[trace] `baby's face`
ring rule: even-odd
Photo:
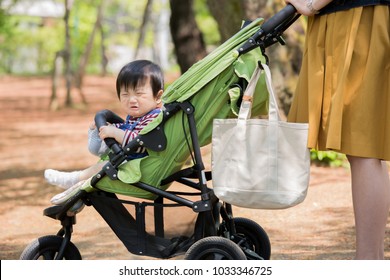
[[[120,96],[120,100],[121,104],[127,115],[134,117],[140,117],[144,115],[154,109],[158,106],[159,97],[154,97],[152,89],[150,83],[146,82],[144,85],[138,86],[135,89],[131,88],[125,89],[125,87],[121,87]]]

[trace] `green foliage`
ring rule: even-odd
[[[1,24],[0,31],[0,73],[12,73],[15,67],[15,65],[25,63],[31,63],[30,59],[32,56],[36,58],[36,67],[39,73],[46,73],[51,70],[52,58],[48,54],[53,53],[61,48],[63,42],[58,35],[58,30],[62,29],[62,26],[60,22],[53,21],[52,25],[48,26],[42,24],[42,19],[34,17],[22,16],[10,16],[3,13],[0,17]]]
[[[146,4],[146,0],[129,0],[125,1],[121,0],[112,0],[105,10],[105,20],[104,24],[106,31],[106,33],[109,37],[110,44],[127,46],[135,48],[139,37],[139,29],[141,26],[143,18],[143,14]],[[149,22],[145,42],[148,46],[152,44],[152,36],[150,31],[154,29]],[[153,12],[158,13],[163,7],[156,2],[153,6]]]
[[[14,25],[17,23],[13,20],[10,20],[10,19],[7,14],[3,9],[0,9],[0,74],[3,72],[7,72],[10,66],[10,59],[12,59],[11,55],[13,50],[13,46],[7,43],[11,41],[14,36],[15,38],[15,32]]]
[[[312,151],[311,149],[311,159],[314,164],[323,166],[338,167],[346,166],[347,162],[346,156],[342,154],[332,151],[318,151],[313,149]]]
[[[72,51],[72,68],[76,72],[81,57],[85,51],[87,45],[91,35],[96,20],[97,14],[97,9],[94,3],[97,4],[96,1],[75,1],[70,14],[70,23]],[[91,53],[89,60],[89,67],[94,69],[93,64],[100,60],[100,46],[99,48],[100,43],[98,38],[95,38],[94,42],[94,46]],[[94,36],[98,37],[98,33]]]
[[[219,45],[220,43],[220,35],[218,29],[218,25],[214,18],[211,15],[208,9],[207,5],[206,0],[195,0],[194,3],[194,7],[196,18],[197,23],[199,27],[199,28],[202,32],[206,45],[210,46],[211,45]]]
[[[47,19],[22,15],[12,15],[0,8],[0,73],[14,74],[14,72],[25,75],[18,69],[35,69],[26,72],[34,71],[34,74],[46,74],[51,71],[56,52],[64,49],[65,33],[64,18],[53,18]],[[132,0],[125,1],[119,0],[111,0],[105,9],[103,27],[107,36],[106,40],[113,44],[120,42],[133,48],[138,38],[138,29],[142,19],[142,12],[146,1]],[[71,41],[72,68],[75,73],[88,43],[97,17],[97,7],[102,0],[87,0],[83,1],[74,1],[69,17]],[[89,58],[87,72],[94,73],[100,70],[101,50],[101,37],[99,31],[95,36],[92,52]],[[19,66],[33,64],[31,68]],[[61,4],[65,1],[56,0]]]

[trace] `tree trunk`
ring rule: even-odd
[[[95,37],[97,31],[101,25],[103,14],[103,12],[104,0],[101,0],[100,4],[97,9],[97,17],[92,31],[87,45],[84,53],[83,56],[81,56],[79,65],[79,69],[76,75],[76,87],[79,91],[83,104],[87,104],[87,102],[82,89],[83,81],[88,63],[89,58],[93,48],[93,45]]]
[[[147,0],[147,4],[146,4],[143,16],[143,20],[141,26],[139,30],[139,37],[134,57],[137,59],[139,55],[139,52],[143,45],[145,40],[146,31],[147,25],[150,20],[151,14],[152,14],[153,0]]]
[[[170,40],[171,36],[170,34],[170,30],[166,28],[168,26],[171,12],[168,4],[168,0],[160,0],[160,9],[157,16],[153,16],[153,35],[154,33],[153,48],[154,60],[164,69],[168,69],[169,67]]]
[[[207,54],[205,44],[201,33],[195,20],[195,17],[193,9],[193,0],[170,0],[171,11],[170,26],[171,33],[174,45],[175,45],[175,54],[182,73],[189,69],[193,64],[203,58]]]
[[[65,24],[65,48],[64,52],[65,68],[66,90],[66,97],[65,106],[70,107],[72,104],[71,89],[72,81],[71,60],[71,41],[70,36],[69,19],[69,15],[73,4],[73,0],[65,0],[65,14],[64,18]]]
[[[59,107],[57,92],[59,76],[60,77],[62,73],[63,66],[62,62],[64,61],[65,53],[63,49],[62,51],[60,51],[56,52],[53,64],[52,81],[52,92],[51,94],[49,106],[52,111],[56,111]]]
[[[101,74],[102,76],[106,76],[107,72],[108,58],[106,53],[105,40],[106,36],[104,30],[102,22],[99,22],[99,27],[98,27],[100,32],[101,40]]]
[[[227,1],[223,0],[207,0],[207,4],[212,16],[216,19],[221,38],[221,43],[228,39],[237,32],[240,30],[243,20],[249,20],[251,21],[259,17],[263,17],[267,15],[265,7],[268,1],[264,0],[231,0]]]
[[[244,11],[242,5],[241,0],[232,0],[228,1],[222,0],[207,0],[207,5],[212,15],[218,23],[218,28],[220,35],[221,39],[221,43],[225,42],[228,39],[240,29],[243,19],[245,19],[244,15]]]

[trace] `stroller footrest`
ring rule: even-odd
[[[46,216],[50,217],[54,219],[57,219],[58,214],[60,214],[63,210],[63,206],[57,205],[49,207],[45,209],[44,208],[43,214]]]
[[[43,213],[44,215],[56,220],[60,220],[62,225],[65,226],[76,224],[76,219],[75,215],[69,216],[67,213],[69,212],[66,209],[65,205],[55,205],[44,209]]]

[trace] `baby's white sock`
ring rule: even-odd
[[[67,189],[74,185],[80,181],[79,176],[81,172],[82,171],[64,172],[63,172],[51,169],[46,169],[44,172],[44,176],[48,183],[58,186],[64,189]]]

